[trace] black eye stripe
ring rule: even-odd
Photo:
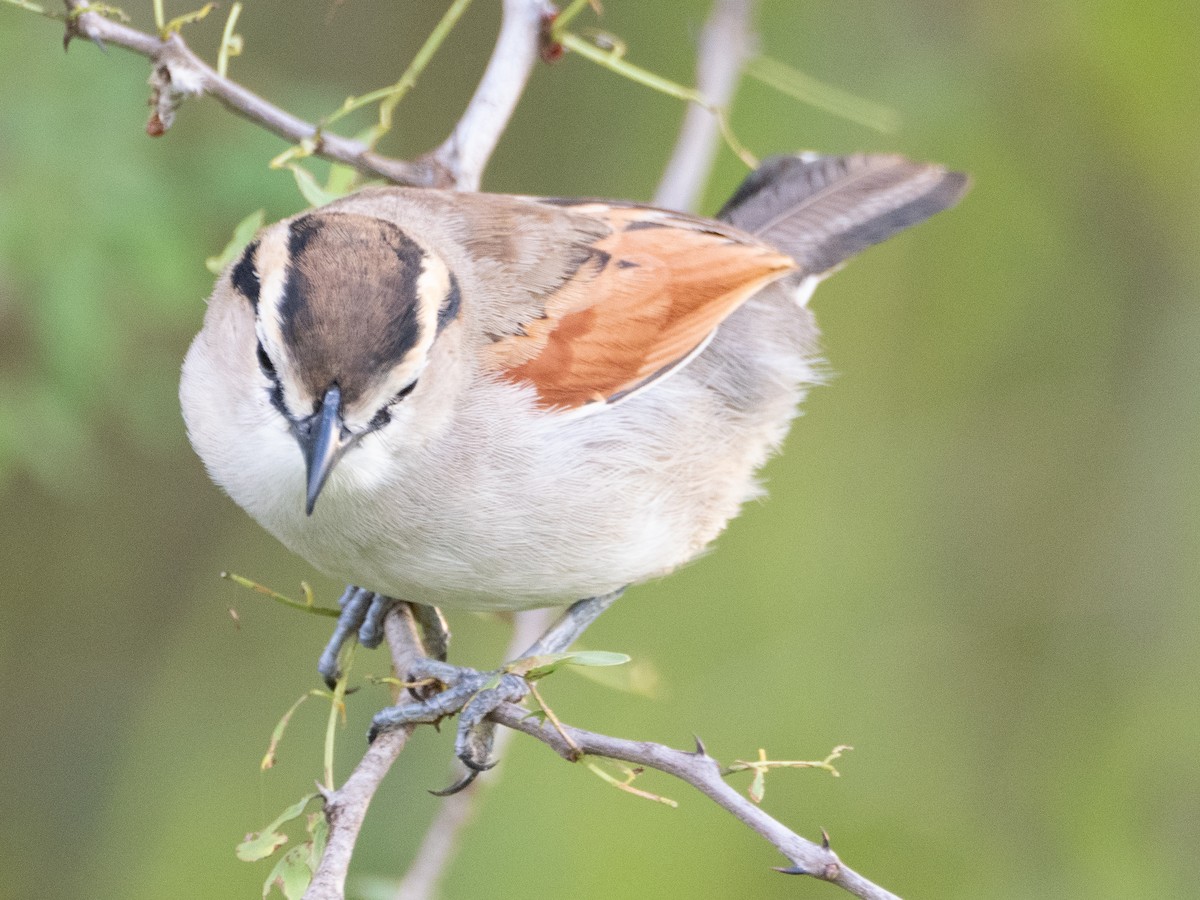
[[[385,406],[379,410],[368,424],[366,428],[367,432],[375,431],[387,425],[391,420],[391,416],[389,408]]]
[[[252,308],[256,311],[259,302],[260,286],[260,281],[254,258],[260,242],[256,239],[247,246],[241,258],[231,273],[231,282],[234,288],[250,302]]]
[[[379,410],[367,426],[367,431],[373,431],[383,427],[391,421],[391,414],[390,409],[392,405],[403,400],[412,393],[416,386],[417,382],[415,380],[400,391],[383,407]]]

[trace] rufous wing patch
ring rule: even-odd
[[[544,296],[541,315],[523,323],[520,334],[498,336],[489,348],[491,368],[507,381],[532,385],[544,407],[567,410],[620,398],[685,362],[723,320],[763,286],[797,268],[792,258],[727,225],[653,209],[586,202],[570,207],[570,213],[604,218],[612,230],[594,243],[573,275]]]

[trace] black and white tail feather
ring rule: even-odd
[[[956,204],[969,187],[969,177],[936,164],[917,162],[895,155],[824,156],[803,154],[769,158],[748,176],[716,216],[792,255],[802,269],[790,278],[817,280],[831,274],[857,253]]]

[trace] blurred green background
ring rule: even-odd
[[[854,744],[837,780],[818,772],[778,772],[767,780],[766,809],[811,838],[824,826],[847,862],[894,891],[915,898],[1200,897],[1200,465],[1200,185],[1197,180],[1200,18],[1182,3],[762,0],[758,26],[765,53],[899,112],[903,128],[881,135],[745,82],[734,106],[733,125],[753,151],[891,149],[971,171],[976,186],[961,208],[866,254],[816,295],[834,381],[813,393],[783,455],[767,468],[771,500],[749,507],[706,558],[660,583],[635,588],[588,636],[588,646],[628,652],[660,673],[656,699],[617,694],[572,675],[555,676],[544,691],[566,722],[685,747],[698,732],[716,757],[822,758],[835,743]],[[165,139],[145,137],[146,62],[79,42],[64,57],[56,24],[0,4],[0,659],[5,685],[0,760],[0,896],[16,898],[256,897],[268,867],[235,861],[233,845],[308,790],[320,772],[323,703],[300,708],[274,771],[257,771],[273,724],[294,699],[317,683],[313,665],[328,628],[217,579],[228,568],[292,593],[308,578],[328,604],[338,591],[274,543],[208,482],[185,440],[175,397],[178,367],[213,280],[202,263],[256,207],[277,218],[303,205],[289,175],[265,168],[282,143],[206,100],[187,105]],[[834,897],[835,888],[770,872],[782,859],[688,787],[648,774],[639,784],[679,800],[678,811],[626,796],[519,737],[445,883],[445,897]],[[683,107],[574,58],[539,69],[484,182],[492,190],[648,199],[670,150]],[[446,5],[442,2],[248,2],[233,77],[308,119],[397,77]],[[361,886],[402,873],[449,777],[450,730],[419,733],[373,805],[353,871]],[[494,39],[499,4],[477,2],[408,101],[384,150],[409,156],[437,144],[461,111]],[[707,0],[663,4],[608,0],[602,26],[628,41],[631,60],[687,81]],[[458,615],[456,659],[495,663],[507,638],[504,623]],[[338,759],[343,775],[359,753],[368,717],[386,698],[378,687],[353,696]],[[723,150],[705,204],[711,212],[744,172]],[[187,35],[212,60],[221,22],[204,22]],[[361,657],[360,672],[386,670],[379,652]],[[145,27],[150,4],[128,4]]]

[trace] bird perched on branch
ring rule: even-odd
[[[806,303],[816,283],[859,251],[954,204],[966,189],[966,176],[892,155],[792,156],[773,158],[749,176],[714,221],[625,202],[552,199],[389,187],[369,189],[265,228],[220,278],[183,368],[181,399],[190,438],[213,480],[280,541],[326,574],[350,583],[338,632],[321,661],[323,675],[336,676],[338,647],[357,630],[366,643],[377,643],[381,618],[395,598],[424,606],[504,611],[577,602],[569,627],[538,649],[560,648],[624,586],[664,574],[698,556],[759,489],[754,474],[781,442],[807,387],[819,381],[815,324]],[[486,741],[467,733],[487,715],[464,710],[459,755],[473,768],[486,768]],[[376,719],[379,728],[419,719],[389,710]],[[453,689],[426,701],[433,713],[453,705]]]

